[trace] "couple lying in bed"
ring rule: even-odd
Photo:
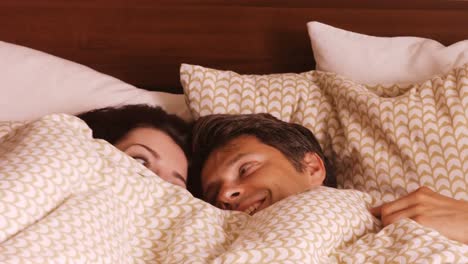
[[[310,190],[319,185],[334,186],[332,171],[317,141],[312,133],[301,125],[283,122],[267,114],[239,115],[214,115],[200,118],[193,126],[193,135],[189,138],[191,126],[176,116],[167,114],[162,109],[139,105],[95,110],[79,115],[92,129],[94,137],[104,139],[137,160],[165,180],[186,189],[188,177],[188,162],[193,151],[192,165],[193,173],[188,180],[202,187],[201,197],[206,201],[222,209],[242,211],[252,215],[261,210],[286,197]],[[370,209],[375,216],[380,218],[385,226],[404,218],[410,218],[421,224],[435,229],[449,238],[468,244],[468,201],[456,200],[434,192],[428,188],[423,187],[392,202]]]

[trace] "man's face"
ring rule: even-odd
[[[307,153],[304,157],[304,167],[303,172],[299,172],[281,152],[275,148],[262,143],[255,136],[241,136],[230,141],[222,147],[217,149],[210,154],[202,170],[202,185],[205,200],[222,209],[242,211],[251,215],[288,196],[303,192],[315,186],[321,185],[325,177],[325,169],[322,160],[314,153]]]

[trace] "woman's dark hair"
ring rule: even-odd
[[[196,154],[192,161],[192,175],[188,179],[193,181],[190,185],[195,186],[194,195],[200,196],[201,175],[200,174],[206,160],[213,151],[224,146],[230,141],[241,136],[246,135],[254,136],[264,144],[268,145],[277,149],[289,160],[296,170],[302,172],[304,168],[303,159],[305,154],[309,152],[314,152],[322,159],[326,168],[326,178],[324,182],[325,185],[335,187],[335,181],[332,168],[324,154],[316,138],[310,130],[298,124],[284,122],[276,118],[269,114],[263,113],[261,114],[235,115],[219,114],[202,117],[195,122],[192,133],[192,152]]]
[[[94,110],[76,115],[81,119],[86,122],[88,126],[92,129],[94,138],[103,139],[114,145],[121,140],[133,129],[142,127],[155,128],[167,134],[184,152],[188,160],[190,156],[190,145],[189,141],[191,125],[186,122],[176,115],[169,114],[159,107],[153,107],[146,105],[127,105],[120,107],[109,107]]]

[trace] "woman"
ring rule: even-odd
[[[187,182],[188,160],[190,151],[188,142],[191,129],[191,126],[176,115],[169,114],[159,107],[153,107],[145,105],[129,105],[117,108],[103,108],[79,114],[78,117],[85,121],[92,130],[94,138],[104,139],[120,150],[137,160],[164,180],[176,185],[186,188]]]

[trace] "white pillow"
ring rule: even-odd
[[[309,34],[316,63],[316,70],[334,72],[347,77],[359,83],[372,84],[401,84],[418,83],[426,80],[435,75],[448,73],[452,69],[468,62],[468,40],[461,41],[447,47],[434,40],[416,37],[377,37],[351,32],[314,21],[307,24]]]
[[[0,121],[23,121],[35,119],[47,114],[60,112],[74,114],[102,107],[130,104],[140,104],[159,105],[167,111],[178,115],[187,120],[192,118],[185,101],[183,94],[173,94],[161,92],[152,92],[137,88],[110,76],[100,73],[85,66],[32,49],[0,41]]]

